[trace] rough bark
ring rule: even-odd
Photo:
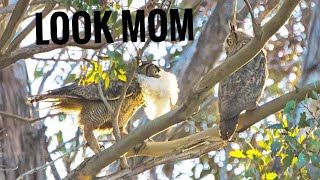
[[[302,85],[318,80],[319,80],[320,74],[320,0],[316,0],[315,2],[316,4],[312,12],[312,16],[309,23],[309,28],[307,48],[304,54],[303,59],[303,66],[302,75],[300,83]]]
[[[47,163],[45,158],[47,152],[45,132],[45,128],[42,123],[32,125],[28,123],[17,121],[11,118],[7,118],[0,116],[0,121],[1,137],[0,144],[1,148],[0,159],[1,166],[5,169],[13,169],[17,168],[16,170],[0,171],[0,178],[9,179],[16,179],[21,174],[29,170]],[[31,113],[30,106],[25,103],[27,95],[27,75],[25,66],[22,61],[0,71],[0,110],[24,117],[30,117]],[[45,171],[40,171],[27,178],[30,179],[45,179]]]

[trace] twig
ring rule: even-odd
[[[75,151],[78,151],[79,148],[83,146],[83,144],[82,144],[77,147],[71,150],[65,154],[50,162],[42,166],[40,166],[30,170],[31,171],[26,171],[28,172],[24,173],[17,178],[17,180],[23,180],[24,178],[25,177],[30,175],[38,171],[45,169],[49,166],[50,166],[56,162],[56,161],[65,157],[71,153]]]
[[[57,170],[55,165],[54,164],[54,163],[50,165],[51,170],[53,175],[56,180],[61,180],[61,178]],[[48,152],[48,157],[47,157],[49,162],[52,162],[53,161],[49,153]]]
[[[0,39],[0,54],[4,54],[4,53],[6,50],[7,42],[9,41],[13,34],[15,32],[19,25],[19,23],[23,17],[25,12],[29,6],[30,0],[19,0],[16,4],[11,16],[11,17],[5,30]]]
[[[98,85],[97,83],[98,89],[98,90],[100,97],[102,100],[104,104],[110,112],[113,112],[114,110],[108,102],[103,94],[102,87],[101,86],[101,82],[99,81]]]
[[[247,1],[249,0],[244,0],[247,7],[248,7],[250,15],[251,15],[252,25],[255,36],[259,39],[260,39],[262,34],[261,29],[260,23],[255,19],[252,8],[249,2]]]
[[[35,19],[24,29],[23,30],[10,44],[7,50],[7,52],[10,52],[14,50],[22,41],[34,28],[36,25],[36,19]],[[55,5],[55,3],[50,3],[43,9],[42,14],[42,19],[43,19],[54,9]]]
[[[12,118],[19,121],[23,122],[32,123],[45,119],[48,117],[54,117],[54,116],[62,114],[62,113],[51,114],[43,117],[34,119],[26,118],[16,115],[2,111],[0,111],[0,116],[8,118]]]

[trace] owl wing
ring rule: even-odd
[[[79,80],[76,80],[75,82],[69,85],[56,89],[48,91],[46,93],[29,97],[28,101],[31,103],[40,101],[57,102],[61,100],[61,99],[70,98],[78,99],[95,100],[101,100],[97,85],[95,84],[91,84],[87,86],[83,86],[79,84]],[[107,100],[111,101],[119,99],[121,91],[124,88],[125,82],[124,82],[120,80],[111,80],[109,86],[106,90],[102,85],[102,87],[103,93]],[[126,97],[132,96],[134,93],[140,90],[140,86],[136,80],[134,78],[126,93]]]
[[[87,86],[83,86],[78,84],[79,83],[74,83],[70,89],[69,95],[72,95],[76,97],[84,98],[90,100],[101,100],[97,85],[95,84],[91,84]],[[124,88],[125,82],[124,82],[120,80],[112,80],[109,85],[106,89],[102,86],[103,93],[107,100],[111,100],[110,101],[119,99],[123,88]],[[133,80],[126,93],[126,97],[132,96],[133,94],[136,90],[138,83],[134,80]]]

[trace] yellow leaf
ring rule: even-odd
[[[101,77],[104,81],[107,76],[107,73],[105,72],[104,71]]]
[[[118,77],[119,79],[125,82],[127,81],[127,79],[125,75],[121,74],[119,74]]]
[[[297,163],[298,159],[297,157],[293,157],[291,165],[293,166],[294,165]]]
[[[283,125],[284,129],[286,127],[288,127],[288,121],[286,117],[283,121]]]
[[[104,87],[107,88],[109,87],[110,80],[109,76],[106,76],[105,79],[104,83]]]
[[[288,132],[288,135],[292,137],[295,137],[298,133],[299,129],[300,128],[296,127],[293,132]]]
[[[86,83],[90,83],[94,82],[97,72],[93,71],[91,71],[88,75],[86,81],[85,79]]]
[[[103,71],[102,70],[102,65],[99,64],[98,67],[98,72],[101,77]]]
[[[269,180],[272,180],[276,178],[277,178],[277,174],[273,172],[269,172],[271,173],[267,173],[263,174],[262,178],[263,176],[263,179]]]
[[[263,148],[268,151],[270,149],[270,145],[269,147],[264,141],[259,141],[257,142],[260,147]]]
[[[268,129],[265,129],[265,133],[266,131],[268,138],[269,136],[269,140],[273,141],[274,137],[273,136]]]
[[[298,141],[300,145],[301,144],[305,138],[305,135],[303,134],[299,137]]]
[[[255,149],[251,149],[247,151],[246,152],[247,156],[252,159],[254,156],[257,157],[259,157],[263,154],[261,152]]]
[[[240,158],[246,158],[246,157],[242,151],[240,150],[232,150],[234,151],[230,151],[229,154],[231,157]]]
[[[126,72],[122,69],[120,69],[118,70],[120,74],[125,74]]]

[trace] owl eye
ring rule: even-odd
[[[227,43],[230,47],[233,43],[233,40],[230,38],[227,39]]]
[[[158,75],[159,71],[159,70],[155,68],[154,70],[153,68],[153,75]]]

